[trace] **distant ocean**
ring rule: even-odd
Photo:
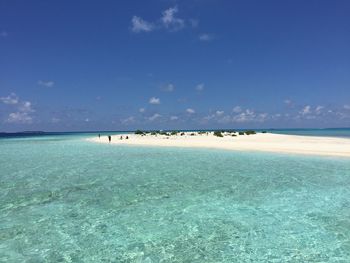
[[[284,134],[296,135],[311,136],[315,136],[338,137],[350,137],[350,128],[326,128],[322,129],[254,129],[259,132],[266,131],[271,133]],[[27,131],[29,132],[5,133],[0,133],[0,138],[38,137],[45,136],[70,136],[83,137],[96,136],[99,134],[103,135],[127,133],[131,131],[118,131],[98,132],[94,131],[88,132],[33,132]],[[246,129],[234,129],[240,131]]]
[[[350,160],[345,158],[335,158],[278,154],[181,148],[133,147],[93,143],[83,140],[99,133],[35,133],[4,135],[0,141],[0,262],[214,262],[350,262]],[[272,130],[279,133],[348,137],[350,129],[329,129],[325,130]],[[114,134],[119,132],[108,132],[101,135]]]

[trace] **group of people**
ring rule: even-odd
[[[112,138],[111,135],[108,135],[108,140],[110,144]],[[123,136],[120,136],[120,140],[123,140]],[[100,140],[101,135],[99,133],[98,136]],[[128,135],[127,137],[126,135],[125,139],[129,139]]]

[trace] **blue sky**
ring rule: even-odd
[[[0,131],[40,130],[53,131],[155,129],[255,128],[328,127],[350,127],[350,2],[345,0],[314,1],[294,0],[277,1],[243,0],[239,1],[201,0],[174,1],[166,0],[134,1],[34,1],[0,0]]]

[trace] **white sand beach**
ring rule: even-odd
[[[210,148],[245,151],[258,151],[313,155],[350,157],[350,139],[343,138],[323,137],[288,135],[265,133],[259,133],[251,135],[240,135],[234,136],[224,133],[224,137],[220,137],[214,136],[212,132],[205,134],[201,134],[189,132],[185,132],[181,137],[180,133],[171,136],[161,135],[153,135],[149,134],[145,135],[128,134],[112,136],[111,144],[120,145],[151,146],[174,147],[189,147]],[[87,140],[98,143],[109,143],[107,135],[100,138],[90,138]],[[123,136],[122,141],[119,137]],[[127,135],[129,139],[125,139]]]

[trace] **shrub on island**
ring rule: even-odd
[[[178,131],[173,131],[172,130],[171,135],[177,135],[178,133]]]
[[[240,130],[239,135],[244,135],[245,133],[241,131]]]
[[[170,134],[168,132],[162,131],[158,133],[161,135],[170,136]]]
[[[253,130],[248,130],[246,131],[245,132],[246,135],[252,135],[257,133]]]
[[[224,137],[221,131],[214,131],[213,135],[219,137]]]
[[[134,134],[139,135],[144,135],[145,133],[145,132],[140,130],[136,130],[134,133]]]

